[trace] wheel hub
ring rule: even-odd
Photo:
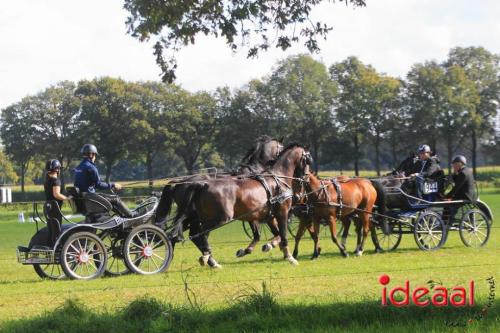
[[[88,254],[89,253],[83,252],[79,254],[78,259],[80,263],[86,263],[88,262],[90,258]]]
[[[144,249],[143,251],[143,255],[147,258],[150,258],[153,254],[153,250],[151,246],[147,245]]]

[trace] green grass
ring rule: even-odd
[[[326,234],[321,231],[322,255],[316,262],[309,260],[312,250],[312,242],[308,239],[302,240],[299,257],[300,265],[295,267],[284,261],[276,249],[267,254],[259,251],[240,259],[235,257],[235,251],[249,243],[238,221],[212,233],[210,237],[214,255],[223,266],[220,271],[198,266],[197,260],[200,254],[190,242],[176,246],[174,259],[170,268],[166,273],[149,276],[133,275],[89,281],[41,281],[32,268],[15,262],[15,247],[27,243],[34,232],[34,223],[17,224],[18,209],[0,210],[0,327],[8,331],[76,331],[80,332],[101,331],[165,331],[177,328],[181,331],[326,331],[344,330],[438,332],[449,330],[444,321],[465,318],[479,309],[449,309],[384,308],[380,306],[381,288],[377,278],[384,273],[389,274],[392,280],[391,285],[401,285],[408,278],[413,286],[425,285],[428,280],[441,280],[445,286],[465,285],[471,278],[476,281],[476,301],[479,307],[487,303],[488,288],[485,279],[491,276],[500,279],[500,236],[497,217],[488,245],[480,249],[464,248],[457,233],[451,234],[445,246],[438,251],[428,253],[419,251],[411,235],[403,235],[402,243],[397,251],[385,254],[375,254],[371,242],[367,240],[367,250],[363,257],[342,258]],[[467,332],[500,331],[499,301],[483,319],[466,327]],[[489,204],[496,217],[500,216],[500,192],[496,189],[486,189],[480,197]],[[250,305],[248,295],[261,295],[263,280],[270,289],[272,301],[267,300],[268,306],[258,307],[261,297],[253,297],[255,305]],[[198,308],[189,306],[184,290],[183,275],[200,304]],[[355,236],[348,238],[348,250],[354,251]],[[247,295],[247,303],[240,303],[241,295]],[[77,299],[78,304],[66,303]]]

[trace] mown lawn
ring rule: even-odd
[[[212,233],[210,237],[214,255],[224,267],[220,271],[198,266],[199,253],[189,241],[176,247],[174,260],[168,272],[152,276],[133,275],[89,281],[41,281],[30,266],[23,266],[15,262],[16,245],[27,244],[34,231],[34,225],[17,223],[18,208],[0,212],[0,323],[6,331],[76,331],[80,332],[101,331],[216,331],[330,331],[343,330],[437,332],[451,329],[445,322],[472,318],[486,304],[489,291],[486,278],[493,276],[497,282],[500,277],[500,237],[498,220],[494,223],[490,240],[485,248],[471,249],[463,246],[457,233],[451,234],[442,250],[430,253],[419,251],[411,235],[405,235],[399,249],[393,253],[375,254],[369,240],[364,257],[342,258],[330,240],[323,235],[321,257],[315,261],[309,260],[313,244],[309,239],[301,242],[300,265],[295,267],[282,260],[282,256],[276,249],[269,253],[256,252],[242,259],[235,258],[235,251],[249,242],[238,221]],[[378,278],[383,273],[391,276],[390,287],[403,284],[408,278],[412,286],[425,285],[429,280],[440,281],[447,287],[466,284],[471,278],[476,281],[476,308],[456,309],[385,308],[380,306],[381,290]],[[477,332],[500,332],[500,304],[498,300],[483,319],[453,330]],[[500,192],[490,189],[480,197],[489,204],[497,218],[500,214]],[[186,296],[186,281],[191,296],[196,295],[197,306],[191,306]],[[349,250],[354,251],[355,236],[348,239]],[[274,297],[262,292],[263,281]],[[78,303],[67,303],[68,299]]]

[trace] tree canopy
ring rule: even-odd
[[[161,1],[139,0],[125,0],[124,7],[129,13],[126,23],[130,34],[142,41],[154,39],[154,53],[157,63],[161,68],[163,82],[174,82],[177,64],[174,52],[189,44],[194,44],[199,35],[208,35],[224,38],[230,50],[236,50],[242,46],[248,48],[248,57],[256,57],[260,51],[275,47],[285,50],[294,44],[302,41],[310,52],[315,52],[319,50],[318,39],[325,38],[332,27],[320,21],[313,21],[310,16],[312,9],[324,1],[318,0],[295,1],[285,0],[276,1],[246,0],[218,1],[183,1],[175,0]],[[365,0],[337,0],[355,6],[365,6]]]

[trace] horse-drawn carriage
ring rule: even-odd
[[[386,201],[387,211],[384,215],[374,214],[372,219],[375,229],[372,233],[372,239],[375,245],[379,244],[379,249],[383,251],[393,251],[399,246],[403,234],[412,234],[419,248],[426,251],[438,249],[444,245],[450,231],[458,231],[463,244],[470,247],[480,247],[486,244],[489,238],[493,216],[489,207],[480,200],[474,202],[463,200],[442,200],[439,195],[441,188],[436,180],[427,179],[420,182],[416,182],[416,186],[421,186],[422,197],[418,197],[409,193],[404,186],[384,186]]]
[[[41,278],[58,279],[66,277],[85,280],[96,278],[104,274],[111,275],[119,275],[131,272],[142,274],[152,274],[165,271],[168,267],[172,259],[172,246],[169,238],[163,230],[149,223],[154,215],[159,201],[157,197],[153,196],[139,203],[134,210],[134,218],[125,218],[113,213],[111,203],[104,197],[94,193],[79,195],[74,188],[68,188],[68,192],[74,197],[70,201],[74,212],[82,216],[78,222],[74,222],[62,214],[56,201],[45,201],[42,214],[37,203],[33,204],[33,217],[36,223],[37,232],[31,239],[27,247],[19,246],[17,250],[17,257],[19,262],[26,265],[33,265],[36,272]],[[40,229],[39,222],[46,225]]]

